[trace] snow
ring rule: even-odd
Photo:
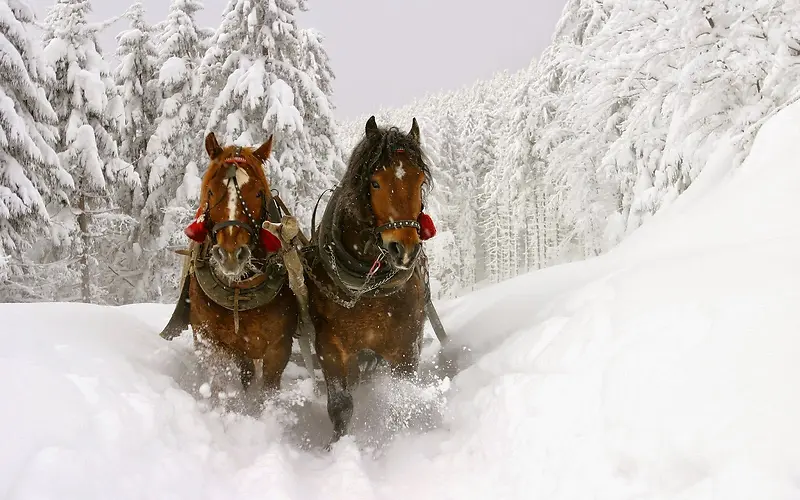
[[[189,70],[186,60],[176,56],[174,56],[167,59],[164,63],[159,72],[159,83],[163,86],[168,87],[184,81],[187,77]]]
[[[77,152],[78,158],[78,165],[84,170],[83,174],[92,188],[101,190],[105,188],[106,184],[105,178],[103,172],[103,163],[98,152],[94,130],[90,124],[83,124],[77,130],[71,147]]]
[[[269,106],[265,114],[264,121],[275,119],[276,129],[291,132],[299,130],[303,130],[303,118],[297,109],[294,104],[294,93],[291,87],[284,81],[280,79],[276,79],[271,85],[269,89]]]
[[[221,412],[198,393],[203,381],[186,334],[169,344],[156,335],[171,313],[168,306],[144,304],[117,308],[77,304],[2,304],[0,367],[7,403],[0,415],[0,498],[168,498],[485,499],[787,499],[800,497],[800,394],[793,383],[800,378],[800,316],[794,313],[800,300],[796,187],[800,179],[794,160],[800,155],[800,103],[781,111],[762,128],[745,163],[735,171],[727,168],[731,148],[722,146],[688,191],[645,223],[614,250],[601,257],[531,273],[438,305],[462,369],[451,381],[430,366],[436,341],[425,351],[425,380],[414,383],[379,380],[356,393],[355,432],[326,453],[320,447],[331,429],[321,401],[315,398],[299,367],[290,365],[279,400],[258,413]]]

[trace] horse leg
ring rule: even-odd
[[[208,399],[215,400],[228,389],[228,385],[231,381],[228,375],[230,373],[231,363],[239,360],[236,356],[232,356],[232,352],[216,342],[205,337],[201,334],[195,338],[195,352],[197,353],[199,362],[204,372],[204,383],[199,387],[200,394],[203,398]]]
[[[317,351],[327,387],[327,411],[334,428],[332,438],[326,448],[328,449],[344,435],[346,434],[353,414],[353,398],[349,391],[348,380],[349,354],[331,343],[317,342]]]
[[[391,368],[392,375],[401,378],[412,378],[416,376],[419,364],[419,353],[415,348],[407,351],[403,351],[398,353],[387,354],[384,358],[389,364]]]
[[[236,363],[240,371],[240,379],[244,390],[247,391],[251,384],[255,374],[255,364],[253,360],[243,355],[236,355]]]
[[[384,358],[372,349],[361,349],[351,362],[350,374],[353,379],[352,385],[368,382],[374,375],[377,370],[379,365],[386,362]]]
[[[281,377],[291,356],[292,339],[291,335],[287,335],[286,338],[269,347],[263,358],[263,378],[264,388],[266,392],[271,393],[277,392],[280,388]]]
[[[343,436],[346,434],[353,414],[353,399],[347,386],[345,378],[335,376],[330,378],[326,377],[327,393],[327,409],[329,417],[334,426],[332,438],[328,446],[328,449]]]

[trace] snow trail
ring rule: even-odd
[[[724,147],[713,161],[719,162],[700,176],[702,195],[693,195],[693,189],[641,228],[611,254],[519,277],[440,305],[440,315],[455,343],[470,349],[460,353],[461,369],[452,382],[438,382],[436,370],[426,366],[427,379],[416,384],[391,383],[381,377],[356,395],[357,428],[328,454],[320,450],[331,429],[322,402],[314,399],[307,382],[297,378],[303,371],[292,365],[280,401],[260,414],[223,413],[192,396],[203,378],[197,374],[189,340],[184,336],[169,344],[157,336],[171,309],[160,304],[111,308],[77,304],[4,304],[0,370],[6,402],[0,415],[0,498],[264,498],[264,496],[290,499],[795,499],[800,497],[800,105],[792,105],[763,126],[749,159],[737,171],[727,172]],[[702,185],[702,175],[713,175],[716,186]],[[426,363],[432,363],[436,343],[426,352]]]

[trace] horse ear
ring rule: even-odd
[[[218,157],[222,153],[222,149],[219,144],[213,132],[210,132],[205,139],[205,147],[207,152],[209,156],[212,160]]]
[[[419,143],[420,139],[420,133],[418,125],[416,118],[412,118],[412,125],[411,129],[408,134],[409,136],[414,142]]]
[[[273,142],[273,135],[270,135],[266,142],[265,142],[257,149],[253,152],[254,156],[258,159],[263,163],[267,161],[271,153],[272,146]]]
[[[368,120],[366,124],[365,131],[368,136],[370,135],[378,132],[378,128],[375,117],[373,114]]]

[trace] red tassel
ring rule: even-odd
[[[277,251],[281,249],[281,242],[279,238],[266,229],[261,228],[259,234],[261,243],[267,251],[272,253]]]
[[[184,231],[185,235],[192,240],[201,243],[205,240],[208,233],[208,228],[204,221],[203,221],[198,218],[193,221]]]
[[[421,241],[428,240],[436,235],[436,229],[431,217],[427,214],[423,212],[418,217],[417,221],[420,225],[420,230],[419,232]]]

